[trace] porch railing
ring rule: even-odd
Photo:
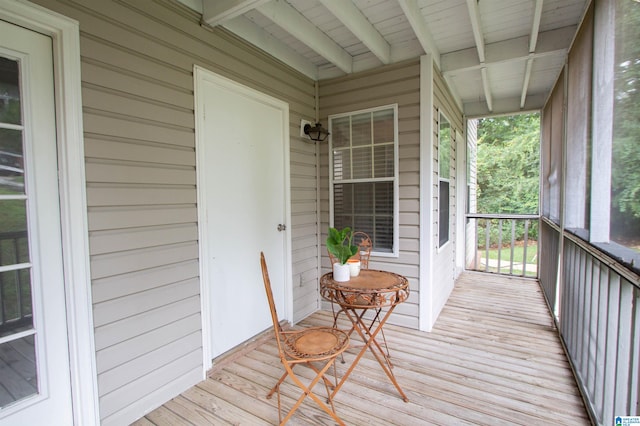
[[[32,323],[31,294],[30,280],[24,269],[0,271],[0,336],[11,334]],[[16,264],[28,263],[27,231],[10,232],[0,233],[0,267]]]
[[[470,270],[528,277],[537,277],[538,271],[538,253],[537,244],[539,225],[539,217],[535,215],[507,214],[480,214],[473,213],[465,215],[467,220],[466,268]]]
[[[555,307],[559,331],[583,394],[595,423],[599,425],[613,424],[616,416],[640,416],[640,277],[578,237],[566,231],[562,234],[562,267],[560,277],[550,273],[541,275],[541,284],[550,307]],[[544,257],[542,265],[545,271],[549,268],[558,271],[560,228],[544,219],[542,241]]]

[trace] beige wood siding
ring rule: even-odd
[[[294,320],[299,320],[318,309],[317,280],[318,276],[316,194],[316,147],[298,138],[300,118],[314,118],[314,82],[244,43],[222,29],[210,30],[200,26],[200,15],[171,0],[141,0],[119,1],[95,0],[36,0],[40,5],[80,21],[82,79],[91,270],[100,414],[103,424],[127,424],[199,381],[202,375],[202,343],[197,221],[193,78],[193,65],[198,65],[290,103],[292,231],[293,250]]]
[[[410,61],[383,67],[377,70],[364,72],[348,76],[319,82],[320,115],[323,125],[327,125],[327,115],[343,113],[398,103],[399,149],[399,201],[400,205],[399,220],[399,258],[372,256],[370,265],[371,269],[384,269],[405,275],[410,281],[411,294],[408,302],[398,305],[390,322],[418,329],[419,273],[419,220],[420,216],[419,189],[420,72],[419,61]],[[320,170],[321,176],[321,219],[322,243],[326,237],[329,221],[329,171],[328,144],[321,144]],[[329,261],[323,244],[322,248],[323,262],[323,272],[329,272]]]

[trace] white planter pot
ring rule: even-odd
[[[352,277],[356,277],[359,275],[361,267],[361,261],[356,259],[349,259],[347,263],[350,267],[350,276]]]
[[[339,263],[333,263],[333,277],[334,281],[339,282],[344,282],[349,281],[350,277],[350,267],[348,263],[343,265]]]

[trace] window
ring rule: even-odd
[[[438,153],[439,175],[439,247],[441,247],[449,241],[450,217],[450,179],[451,157],[451,151],[452,133],[450,124],[444,115],[440,112],[440,117],[438,139]]]
[[[373,244],[373,253],[397,253],[398,229],[397,212],[398,208],[397,125],[397,105],[393,105],[345,114],[329,116],[330,144],[330,192],[333,226],[337,228],[350,227],[355,230],[365,232],[371,236]]]

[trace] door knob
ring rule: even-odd
[[[277,228],[277,230],[281,232],[285,230],[286,230],[286,225],[282,224],[279,224]]]

